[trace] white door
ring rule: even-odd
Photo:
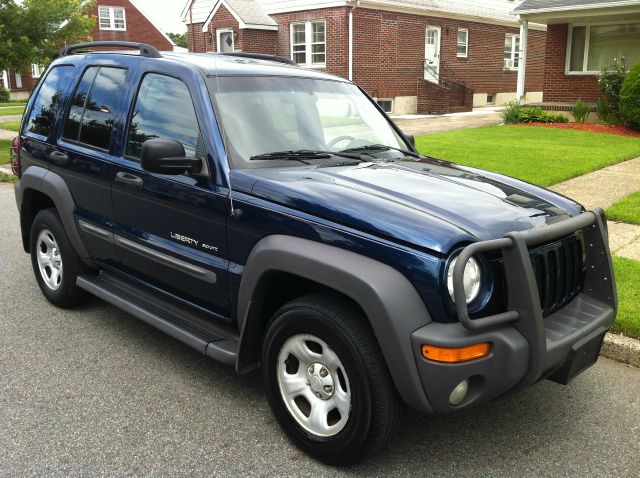
[[[217,38],[218,42],[217,47],[218,52],[234,52],[234,47],[233,30],[229,29],[217,29]]]
[[[435,83],[439,82],[440,50],[441,27],[431,26],[426,28],[425,41],[425,68],[424,79]]]

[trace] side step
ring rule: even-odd
[[[213,319],[201,315],[196,312],[188,310],[132,282],[111,273],[103,271],[99,276],[81,276],[77,278],[77,286],[127,312],[159,330],[210,357],[222,363],[229,365],[235,365],[239,343],[238,333],[235,329],[221,324],[215,323]]]

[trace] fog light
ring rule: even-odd
[[[450,395],[449,400],[450,405],[455,406],[459,405],[465,399],[468,392],[469,384],[469,380],[465,379],[456,386],[453,390]]]

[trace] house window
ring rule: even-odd
[[[125,9],[122,7],[118,7],[98,6],[99,26],[100,30],[119,30],[123,31],[126,30]]]
[[[326,33],[325,20],[320,21],[310,21],[291,24],[291,56],[294,61],[300,65],[313,66],[325,66],[326,62]]]
[[[487,105],[495,105],[495,95],[493,94],[487,94],[487,99],[486,101]]]
[[[42,74],[44,70],[43,65],[33,64],[31,66],[31,75],[33,79],[39,78]]]
[[[638,39],[640,35],[640,23],[630,23],[626,24],[584,25],[570,26],[569,39],[567,50],[567,62],[566,69],[567,73],[579,73],[596,74],[610,66],[614,59],[620,60],[624,58],[626,65],[631,66],[640,61],[640,43]]]
[[[520,37],[518,34],[512,34],[508,33],[505,37],[504,52],[504,69],[517,69],[519,65],[519,59]]]
[[[385,113],[389,113],[389,114],[393,112],[393,100],[391,99],[377,99],[376,101],[377,103],[382,109]]]
[[[22,89],[22,87],[23,87],[21,74],[16,72],[15,75],[16,85],[16,89]]]
[[[468,55],[468,45],[469,33],[468,29],[464,28],[459,28],[457,35],[457,57],[461,57],[466,58]]]

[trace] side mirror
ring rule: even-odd
[[[167,175],[179,175],[185,172],[199,174],[202,170],[202,162],[200,159],[187,157],[183,146],[179,141],[168,139],[156,138],[147,140],[142,144],[141,157],[141,165],[143,169],[149,172]]]
[[[415,149],[415,140],[414,135],[408,133],[404,133],[403,131],[404,136],[414,149]]]

